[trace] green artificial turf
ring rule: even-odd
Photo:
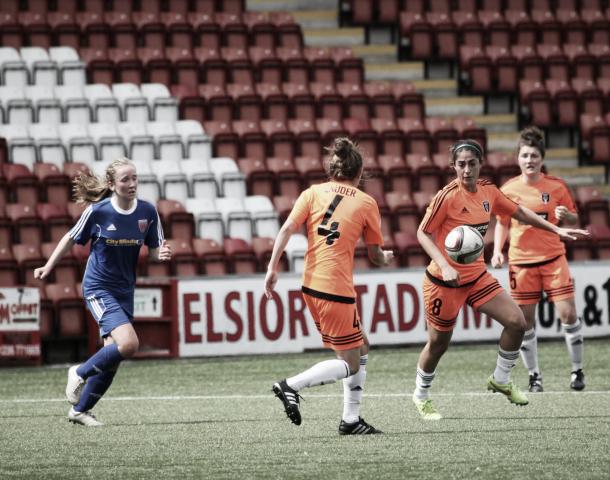
[[[540,343],[540,362],[544,377],[545,394],[530,394],[530,405],[517,408],[499,394],[486,393],[485,384],[495,365],[496,345],[452,345],[439,366],[431,398],[445,418],[439,422],[423,422],[411,402],[418,348],[373,349],[370,356],[362,417],[384,431],[385,435],[344,437],[336,434],[342,408],[341,383],[304,390],[302,406],[303,425],[291,425],[270,389],[273,382],[300,371],[331,355],[326,352],[286,355],[164,361],[127,361],[121,368],[110,390],[94,411],[105,426],[91,429],[70,424],[65,417],[69,406],[63,396],[67,368],[52,367],[0,369],[0,478],[38,479],[83,478],[109,479],[172,478],[249,478],[452,479],[610,479],[610,352],[608,339],[588,340],[585,345],[587,389],[580,394],[569,390],[569,363],[564,342]],[[512,378],[524,389],[527,384],[527,374],[519,361]]]

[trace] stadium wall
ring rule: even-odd
[[[177,289],[179,342],[179,357],[297,352],[322,347],[322,343],[300,294],[301,278],[298,274],[282,273],[274,298],[268,301],[264,294],[262,276],[187,279],[179,280]],[[361,321],[372,345],[412,344],[425,342],[427,337],[424,317],[421,287],[423,270],[406,270],[362,272],[354,275]],[[575,283],[577,312],[583,321],[585,337],[610,336],[610,263],[597,262],[593,264],[570,264]],[[484,315],[475,314],[470,307],[465,307],[459,316],[453,338],[455,342],[497,341],[501,330],[500,325]],[[539,306],[537,322],[539,338],[563,338],[558,318],[553,311],[553,306],[544,301]],[[492,271],[504,287],[508,287],[508,272],[506,268]]]

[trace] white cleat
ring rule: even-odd
[[[78,375],[76,371],[79,365],[69,367],[68,374],[68,379],[65,392],[68,400],[72,405],[76,405],[79,402],[82,390],[85,384],[85,380]]]
[[[89,411],[83,412],[78,412],[71,408],[68,414],[68,418],[69,422],[89,427],[97,427],[105,425],[96,419],[93,413]]]

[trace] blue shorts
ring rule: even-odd
[[[126,310],[125,300],[121,301],[114,296],[105,291],[95,290],[97,291],[89,291],[84,294],[87,307],[100,327],[100,335],[104,337],[108,336],[116,328],[121,325],[126,324],[131,322],[133,318]]]

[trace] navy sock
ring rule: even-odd
[[[116,373],[116,370],[107,370],[92,376],[88,379],[83,389],[79,403],[73,407],[76,412],[85,412],[92,409],[101,398],[110,386]]]
[[[85,380],[94,375],[109,370],[115,370],[115,367],[123,360],[123,356],[119,352],[117,344],[113,343],[102,348],[86,361],[77,368],[77,374]]]

